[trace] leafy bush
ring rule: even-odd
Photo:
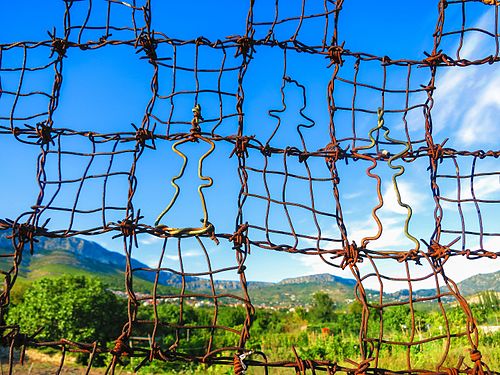
[[[21,331],[30,334],[43,327],[37,339],[52,340],[57,340],[64,338],[74,341],[90,343],[97,340],[101,345],[115,339],[119,335],[121,328],[121,323],[126,321],[126,313],[125,302],[120,300],[111,292],[107,290],[99,279],[82,276],[67,276],[52,279],[45,278],[35,282],[25,292],[21,302],[10,309],[7,320],[8,324],[19,324]]]

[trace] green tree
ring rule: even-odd
[[[318,292],[313,295],[313,301],[312,306],[310,312],[310,316],[311,320],[323,323],[330,322],[334,321],[335,315],[334,311],[335,307],[335,304],[328,294],[322,292]]]
[[[96,340],[103,344],[117,338],[126,319],[125,301],[121,301],[111,292],[107,290],[100,280],[83,276],[71,276],[67,275],[59,278],[45,278],[35,282],[31,286],[24,294],[21,303],[11,308],[7,320],[9,324],[19,324],[21,331],[30,334],[43,327],[38,339],[53,340],[64,338],[74,341],[91,343]]]
[[[383,314],[384,326],[390,330],[394,332],[400,331],[404,333],[409,329],[411,329],[411,313],[410,309],[408,305],[400,305],[396,306],[388,307],[383,310]],[[373,314],[373,320],[379,320],[379,314]]]

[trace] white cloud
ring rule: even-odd
[[[332,266],[326,263],[322,260],[320,256],[316,255],[308,255],[298,254],[293,256],[302,264],[301,268],[306,269],[308,274],[320,274],[325,273],[334,274],[345,278],[352,277],[352,274],[347,270],[344,271],[338,268]],[[330,261],[330,256],[326,255],[325,258],[326,260]]]
[[[491,36],[478,32],[474,32],[472,33],[467,33],[467,37],[461,49],[460,54],[462,58],[466,58],[470,60],[484,58],[485,56],[485,51],[489,51],[486,49],[479,49],[478,44],[484,45],[492,41]],[[493,31],[494,29],[494,22],[496,18],[495,9],[493,8],[485,8],[487,9],[481,17],[476,23],[474,27],[478,29],[483,29]],[[457,46],[459,45],[455,46],[455,50],[459,47]]]
[[[448,68],[443,68],[438,71],[438,77],[436,84],[437,89],[434,94],[433,125],[435,135],[446,132],[443,137],[451,135],[455,138],[459,145],[466,147],[486,145],[497,143],[500,124],[498,120],[500,113],[500,69],[498,64]],[[484,56],[491,42],[491,38],[481,33],[470,33],[461,51],[461,56],[471,59]],[[494,17],[493,10],[485,13],[475,26],[476,28],[492,29]],[[440,76],[439,74],[444,71],[446,72]]]
[[[490,259],[480,259],[470,260],[464,257],[460,256],[455,256],[457,257],[452,257],[446,262],[445,267],[445,272],[447,277],[451,278],[454,282],[459,282],[466,279],[479,273],[488,273],[495,272],[500,270],[500,263],[498,260]]]
[[[404,236],[403,229],[403,222],[400,215],[389,215],[385,213],[380,215],[384,229],[383,234],[379,240],[371,242],[369,248],[373,250],[392,250],[407,251],[413,247],[413,243]],[[445,265],[446,276],[457,282],[459,282],[478,273],[488,273],[500,270],[500,262],[492,259],[469,260],[461,256],[449,258]],[[300,269],[306,269],[308,274],[328,273],[347,278],[353,277],[349,269],[342,270],[325,263],[318,255],[288,254],[293,257],[301,264]],[[362,237],[372,236],[377,233],[377,227],[371,217],[363,221],[352,223],[350,233],[350,238],[360,244]],[[394,260],[374,260],[380,273],[388,276],[406,278],[406,270],[405,265]],[[433,274],[431,266],[423,258],[421,266],[410,263],[411,274],[413,278],[421,277]],[[408,288],[408,282],[383,280],[383,288],[386,293]],[[487,251],[500,251],[500,237],[485,237],[484,246]],[[415,289],[436,288],[435,277],[431,276],[420,281],[412,283]],[[362,276],[374,272],[371,263],[365,259],[362,263],[357,264]],[[377,290],[381,287],[376,277],[369,277],[362,283],[366,288]],[[439,276],[439,284],[444,285],[443,278]],[[333,263],[340,264],[341,259],[336,259]],[[330,256],[325,255],[326,260],[330,261]]]
[[[142,238],[141,238],[138,240],[139,244],[144,245],[152,245],[157,244],[161,242],[163,242],[164,239],[163,238],[150,235],[146,236],[148,237]]]
[[[409,205],[415,213],[419,211],[425,206],[426,195],[417,190],[414,184],[407,182],[399,181],[397,183],[402,202]],[[383,197],[384,205],[384,209],[392,213],[407,214],[407,209],[399,205],[397,198],[396,191],[392,183],[385,183]]]
[[[486,198],[500,192],[500,176],[494,175],[483,177],[479,181],[473,184],[474,190],[476,197]]]
[[[500,199],[500,178],[496,175],[490,175],[492,176],[476,177],[473,184],[474,190],[475,199],[491,199],[494,197]],[[472,193],[470,187],[470,179],[461,180],[460,191],[460,200],[473,199]],[[442,196],[451,199],[458,199],[458,186],[451,191],[443,192]],[[446,209],[455,210],[457,209],[457,203],[442,201],[442,207]],[[472,205],[462,205],[462,209],[473,209]]]
[[[199,256],[203,256],[204,258],[204,254],[203,254],[199,251],[191,250],[187,250],[189,251],[182,251],[181,256],[182,254],[182,258],[190,258]],[[179,257],[177,253],[173,255],[164,255],[164,258],[171,260],[179,260]]]
[[[406,218],[407,212],[406,208],[400,206],[397,201],[395,191],[392,183],[384,183],[383,194],[384,204],[383,208],[377,211],[377,215],[382,222],[383,230],[381,237],[375,241],[371,241],[367,247],[371,250],[384,250],[403,251],[405,252],[414,248],[414,243],[404,235],[404,223]],[[364,220],[352,221],[346,219],[346,223],[350,241],[355,241],[357,245],[361,245],[362,239],[366,237],[372,237],[376,235],[378,231],[378,226],[370,214]],[[403,202],[409,204],[415,213],[421,211],[425,206],[427,199],[426,195],[418,191],[415,185],[409,182],[398,181],[398,186]],[[303,264],[309,273],[330,273],[345,277],[345,274],[340,274],[338,269],[327,264],[319,256],[309,255],[300,255],[297,260]],[[323,230],[322,236],[334,238],[338,237],[338,231],[332,229],[330,232]],[[369,267],[368,261],[358,264],[359,269]],[[313,246],[317,245],[315,240],[303,240]],[[326,249],[335,248],[341,245],[337,244],[329,247]],[[337,259],[333,263],[340,264],[341,259]],[[326,255],[325,258],[330,261],[330,256]]]
[[[363,191],[357,191],[359,192],[347,193],[342,195],[342,198],[345,199],[353,199],[361,197],[364,193]]]
[[[447,137],[454,138],[450,144],[466,147],[486,147],[493,144],[497,145],[500,131],[500,92],[500,66],[496,64],[488,65],[439,69],[434,96],[433,121],[434,135],[440,134],[441,140]],[[410,250],[414,244],[405,237],[403,231],[404,221],[407,210],[399,205],[392,183],[384,184],[383,196],[384,206],[378,213],[384,228],[381,238],[370,243],[369,248],[377,250]],[[463,257],[453,257],[446,264],[445,268],[447,276],[458,282],[479,272],[493,272],[500,269],[500,262],[489,260],[470,261]],[[411,206],[414,212],[419,213],[429,209],[428,198],[414,183],[406,182],[398,182],[402,201]],[[471,59],[475,56],[483,55],[492,39],[480,33],[470,33],[461,51],[462,57]],[[345,277],[349,277],[346,273],[323,262],[319,256],[310,256],[300,255],[298,261],[306,267],[309,273],[330,273]],[[360,244],[362,238],[375,235],[378,227],[372,217],[352,223],[348,227],[350,239]],[[500,191],[498,176],[489,176],[476,179],[474,183],[475,196],[479,199],[486,199]],[[483,15],[474,27],[491,30],[495,15],[490,11]],[[385,274],[391,270],[404,273],[404,265],[394,261],[393,265],[380,264],[379,270]],[[500,239],[494,237],[485,239],[485,249],[499,251]],[[470,182],[462,181],[461,199],[471,199]],[[384,282],[385,291],[393,291],[408,287],[394,282]],[[435,288],[435,281],[432,277],[418,284],[418,288]],[[366,287],[378,290],[378,282],[372,278],[366,280]],[[359,263],[359,268],[365,272],[372,272],[369,262]],[[424,264],[417,273],[431,272],[429,264]],[[456,190],[442,196],[457,198]],[[355,199],[357,194],[343,196],[343,199]],[[443,201],[443,207],[449,206]]]
[[[464,145],[468,146],[480,143],[487,143],[494,142],[500,128],[498,124],[498,117],[500,113],[500,71],[496,69],[498,75],[484,76],[476,84],[474,89],[480,91],[480,95],[471,98],[470,107],[463,112],[461,124],[456,135]]]

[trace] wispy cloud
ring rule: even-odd
[[[468,146],[480,143],[488,143],[495,142],[496,137],[500,128],[498,121],[498,116],[500,112],[500,95],[499,91],[500,83],[500,70],[496,68],[497,75],[488,76],[484,75],[481,80],[477,81],[476,88],[480,93],[470,100],[470,107],[464,111],[459,128],[456,135],[463,144]]]
[[[164,239],[162,238],[150,235],[147,236],[147,237],[139,239],[138,243],[139,242],[142,245],[152,245],[157,244],[163,241]]]
[[[426,200],[426,195],[418,190],[414,183],[399,181],[397,183],[402,202],[411,206],[413,211],[416,212],[420,211],[425,206]],[[384,186],[383,201],[384,199],[384,209],[392,213],[405,214],[407,213],[407,209],[398,204],[395,187],[390,183],[386,183]]]
[[[383,188],[384,208],[378,211],[378,215],[382,223],[383,229],[382,235],[378,240],[370,242],[369,249],[374,250],[383,250],[406,251],[413,249],[414,245],[404,234],[404,223],[407,211],[398,204],[392,183],[386,183]],[[344,277],[351,277],[350,271],[345,270],[341,270],[325,263],[319,256],[307,255],[296,256],[297,261],[301,263],[301,268],[307,269],[307,274],[316,273],[329,273]],[[378,232],[378,227],[372,216],[368,216],[362,220],[353,221],[345,220],[348,225],[349,239],[355,241],[359,245],[363,238],[373,236]],[[413,183],[407,182],[398,182],[399,189],[403,202],[410,204],[418,212],[424,207],[428,199],[426,195],[418,191],[417,187]],[[358,268],[362,271],[371,272],[371,266],[369,262],[358,263]],[[391,284],[386,282],[388,290],[397,290],[405,287],[396,283]],[[378,288],[377,283],[373,280],[369,280],[366,285],[371,288]],[[323,232],[324,236],[336,237],[335,232],[332,228],[331,233]],[[311,245],[315,245],[315,241],[311,241]],[[334,262],[339,264],[339,259]],[[325,259],[330,260],[329,255]],[[381,270],[384,272],[384,265]]]
[[[449,259],[445,266],[445,270],[447,277],[450,277],[453,281],[458,282],[475,275],[479,273],[488,273],[495,272],[500,270],[500,262],[489,259],[482,259],[470,260],[464,257],[454,257]]]
[[[446,68],[439,69],[434,96],[433,123],[436,139],[452,138],[448,146],[468,148],[486,148],[498,143],[500,104],[500,66],[493,65]],[[405,236],[403,231],[407,210],[398,204],[395,191],[391,183],[387,182],[383,187],[384,207],[377,212],[383,224],[383,233],[380,239],[370,243],[369,248],[376,250],[395,250],[406,251],[413,248],[413,243]],[[423,217],[433,205],[430,201],[431,193],[427,183],[424,189],[419,181],[407,180],[397,182],[403,202],[411,206],[415,215],[409,225],[412,232],[412,222],[421,232],[432,233],[433,221],[428,226]],[[483,261],[471,261],[461,257],[455,257],[446,264],[446,274],[457,282],[480,272],[490,272],[500,269],[499,262]],[[292,255],[300,265],[300,269],[306,269],[308,274],[315,273],[330,273],[349,278],[351,272],[333,267],[322,261],[319,256],[305,255]],[[355,221],[349,220],[350,215],[348,210],[344,209],[349,232],[349,239],[360,243],[362,238],[375,235],[378,228],[372,217],[368,215]],[[462,57],[471,59],[475,56],[485,55],[491,45],[492,38],[483,34],[470,32],[461,51]],[[476,178],[474,185],[476,198],[488,199],[500,192],[500,183],[497,176]],[[399,272],[404,279],[404,266],[394,261],[390,265],[377,261],[381,273]],[[478,20],[474,27],[493,30],[494,13],[490,10]],[[471,199],[470,182],[462,180],[461,199]],[[350,201],[351,207],[357,203],[355,199],[361,197],[362,191],[343,195],[342,199]],[[395,290],[408,287],[399,283],[384,282],[385,291]],[[485,240],[485,248],[490,249],[499,249],[499,240],[494,238]],[[432,277],[417,286],[421,288],[436,287]],[[360,270],[365,273],[373,271],[369,262],[359,263]],[[425,264],[419,268],[418,274],[427,274],[431,272],[431,265]],[[331,233],[323,229],[323,235],[329,237],[338,237],[338,230],[331,229]],[[378,289],[377,280],[367,279],[365,286]],[[450,189],[441,195],[452,198],[457,196],[457,190]],[[310,241],[311,245],[315,245],[315,241]],[[422,123],[416,118],[415,123]]]
[[[356,192],[343,194],[342,197],[342,198],[347,199],[353,199],[361,197],[364,193],[363,191],[358,191]]]
[[[472,66],[448,69],[444,74],[438,77],[436,84],[437,89],[434,96],[435,101],[433,113],[434,134],[445,133],[444,137],[452,135],[460,145],[467,147],[496,143],[500,129],[498,118],[500,111],[500,96],[498,92],[500,85],[500,67],[494,64],[492,65]],[[468,57],[484,55],[491,43],[491,38],[481,33],[469,33],[470,37],[466,41],[461,53],[462,57]],[[495,17],[492,10],[487,12],[480,18],[475,27],[485,29],[492,29]]]
[[[498,175],[490,175],[492,176],[476,177],[473,183],[474,195],[476,199],[500,199],[500,179]],[[441,195],[446,198],[465,200],[474,198],[471,189],[471,183],[470,179],[464,179],[460,181],[460,197],[459,194],[458,186],[451,190],[445,191]],[[457,203],[442,201],[442,207],[449,210],[457,210]],[[472,209],[474,205],[468,204],[462,206],[462,209]]]
[[[203,254],[199,251],[193,250],[190,250],[186,251],[182,251],[181,256],[182,254],[182,258],[189,258],[203,256]],[[167,254],[163,257],[170,260],[179,260],[179,258],[178,254],[172,255]]]
[[[401,250],[409,246],[403,235],[403,223],[399,217],[383,216],[379,218],[381,219],[383,230],[381,237],[377,240],[370,242],[369,249],[387,250]],[[351,231],[350,238],[360,244],[363,238],[373,236],[377,233],[378,227],[371,217],[363,221],[353,223],[350,227],[354,229]]]
[[[301,254],[299,255],[293,255],[301,265],[300,269],[306,270],[304,274],[320,274],[325,273],[334,274],[338,276],[345,277],[350,277],[352,276],[349,270],[342,270],[338,268],[333,267],[322,260],[320,256],[314,255],[305,255]],[[325,256],[325,260],[330,260],[329,256]]]

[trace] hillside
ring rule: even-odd
[[[490,290],[500,292],[500,271],[486,274],[478,274],[458,283],[459,288],[464,295],[472,295],[485,290]]]
[[[34,255],[26,251],[20,267],[18,281],[22,284],[44,277],[57,276],[63,274],[80,274],[98,277],[115,290],[124,290],[124,272],[126,264],[126,256],[107,250],[97,243],[79,238],[58,239],[40,238],[39,242],[35,244]],[[315,292],[321,291],[329,294],[332,299],[338,303],[350,302],[354,299],[353,287],[356,283],[354,279],[349,279],[327,274],[320,274],[285,279],[277,283],[265,282],[248,282],[248,288],[255,306],[286,307],[309,304]],[[463,295],[472,295],[485,290],[492,290],[500,292],[500,271],[488,274],[478,274],[458,284]],[[136,271],[134,275],[134,287],[137,292],[146,292],[151,291],[156,272]],[[179,289],[182,281],[180,276],[169,272],[161,272],[159,278],[160,292],[172,292]],[[209,291],[210,283],[206,279],[186,276],[187,289],[193,291]],[[223,289],[239,295],[239,281],[220,280],[215,282],[216,289]],[[11,242],[7,237],[7,232],[0,233],[0,249],[2,253],[10,252]],[[391,300],[403,300],[408,298],[408,290],[403,290],[394,293],[384,294],[385,298]],[[413,295],[419,297],[433,295],[435,290],[416,290]],[[10,258],[0,258],[0,269],[8,269]],[[133,259],[132,268],[148,268],[145,264]],[[370,299],[378,298],[378,291],[367,290],[367,294]]]
[[[313,294],[319,291],[329,294],[333,300],[338,302],[352,300],[353,298],[353,286],[357,283],[352,279],[348,279],[335,276],[328,274],[320,274],[293,278],[288,278],[276,283],[268,283],[250,284],[249,289],[251,293],[253,303],[258,306],[273,306],[275,307],[284,306],[305,305],[311,302]]]
[[[35,244],[33,256],[25,251],[19,272],[19,280],[20,284],[44,277],[58,276],[65,273],[72,274],[80,274],[98,277],[115,290],[124,290],[124,271],[126,264],[126,257],[121,254],[107,250],[97,243],[79,238],[58,239],[40,238],[39,242]],[[352,291],[355,281],[327,274],[323,274],[286,279],[278,283],[260,282],[248,282],[253,304],[257,305],[282,307],[308,304],[311,300],[313,294],[318,291],[323,291],[327,293],[336,301],[344,301],[352,298]],[[141,292],[151,291],[155,276],[154,272],[139,271],[134,273],[134,286],[136,291]],[[161,272],[159,282],[164,291],[181,288],[181,276],[168,272]],[[199,291],[209,291],[210,285],[208,280],[196,277],[186,277],[186,285],[188,290]],[[219,280],[215,282],[217,288],[231,291],[236,294],[240,294],[239,281]],[[0,251],[10,253],[11,241],[6,238],[8,232],[2,232],[0,236]],[[4,257],[0,262],[1,269],[9,268],[10,259]],[[136,260],[132,260],[132,268],[147,268],[146,265]]]
[[[59,239],[41,238],[34,246],[34,253],[30,256],[29,251],[25,251],[19,270],[19,280],[24,281],[32,281],[44,277],[57,276],[63,274],[72,274],[97,276],[114,289],[123,290],[125,286],[124,272],[126,265],[126,257],[121,254],[107,250],[95,242],[85,240],[78,238]],[[151,289],[156,273],[142,271],[134,272],[134,282],[138,291],[147,291]],[[160,285],[167,287],[177,287],[181,281],[180,276],[162,271],[160,278]],[[11,241],[6,238],[7,233],[3,231],[0,235],[0,249],[2,253],[11,252]],[[1,269],[7,269],[10,265],[10,258],[0,258]],[[134,259],[130,262],[133,268],[142,268],[148,266]],[[192,279],[188,277],[189,282]]]

